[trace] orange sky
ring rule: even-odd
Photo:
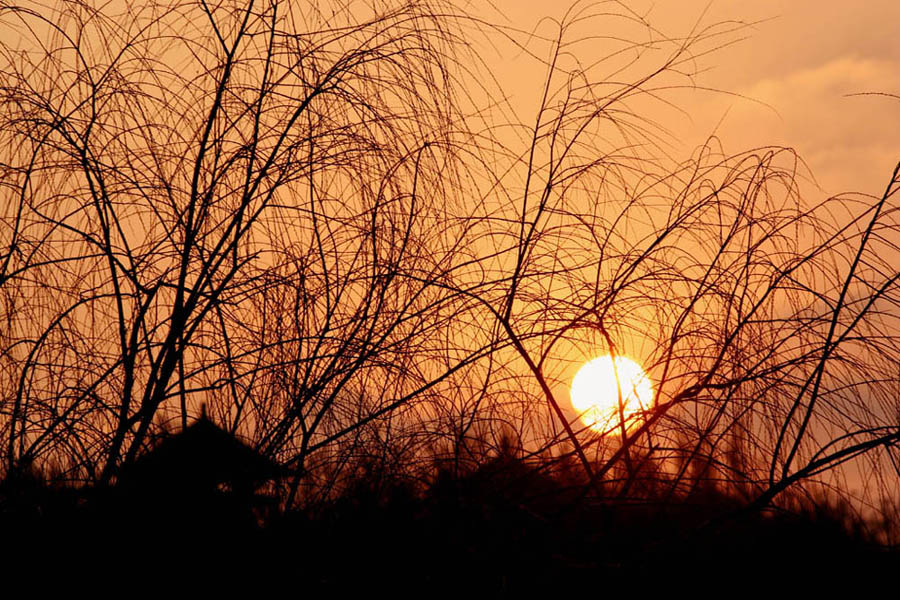
[[[675,133],[685,153],[715,131],[729,153],[760,145],[777,144],[795,148],[811,169],[822,190],[830,195],[852,190],[880,195],[900,154],[900,99],[877,96],[846,96],[854,93],[877,92],[900,94],[900,43],[897,25],[900,21],[900,3],[895,0],[867,0],[860,2],[830,0],[664,0],[630,0],[623,3],[668,35],[684,35],[698,22],[707,26],[726,19],[759,23],[730,39],[747,38],[701,59],[698,65],[706,70],[697,78],[697,84],[736,93],[754,100],[700,92],[680,93],[672,96],[691,118],[671,112],[652,116]],[[561,17],[568,8],[588,5],[567,0],[496,0],[493,22],[502,14],[513,25],[531,30],[542,16]],[[593,33],[612,33],[616,20],[594,21],[611,30]],[[614,3],[596,3],[601,10],[620,11]],[[822,194],[809,187],[807,194]],[[544,33],[552,26],[545,22]]]
[[[632,10],[669,37],[687,36],[695,27],[708,32],[733,31],[698,49],[726,45],[696,60],[694,82],[698,88],[712,88],[726,93],[690,89],[664,90],[665,99],[674,102],[683,113],[662,103],[636,104],[643,115],[670,131],[668,151],[673,158],[686,158],[711,135],[716,135],[729,155],[769,144],[795,148],[818,185],[801,181],[802,196],[811,203],[830,195],[856,191],[881,196],[900,155],[900,99],[876,95],[850,96],[854,94],[877,92],[900,95],[900,43],[897,26],[900,21],[900,3],[896,0],[867,0],[863,2],[804,0],[626,0],[622,3],[531,0],[494,0],[493,12],[478,0],[470,5],[488,20],[551,37],[558,29],[556,23],[566,14],[593,14],[581,27],[572,27],[569,39],[587,39],[570,50],[585,65],[621,48],[621,38],[637,41],[647,30],[618,17],[600,14]],[[547,70],[512,47],[483,45],[476,47],[523,123],[533,124]],[[568,383],[582,361],[593,357],[587,348],[562,371],[553,391],[561,405],[568,407]],[[546,47],[533,42],[528,49],[546,58]],[[594,73],[616,73],[616,65],[601,65]],[[727,21],[742,21],[745,27],[715,25]],[[665,51],[655,57],[648,52],[650,62],[664,60]],[[640,361],[641,348],[627,348]],[[574,59],[564,65],[571,69]]]

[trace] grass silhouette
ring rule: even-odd
[[[357,469],[355,478],[325,502],[261,514],[253,496],[220,489],[215,472],[198,472],[192,485],[180,487],[176,479],[160,490],[160,473],[144,468],[112,487],[72,489],[34,470],[8,474],[0,487],[0,531],[11,546],[23,548],[20,562],[69,561],[102,539],[107,561],[128,556],[145,560],[240,565],[241,572],[272,580],[292,574],[311,588],[435,590],[518,596],[541,590],[592,591],[602,582],[640,581],[646,577],[676,580],[700,569],[705,586],[757,571],[772,575],[826,568],[887,579],[900,563],[900,553],[880,542],[885,525],[865,521],[847,504],[826,496],[804,500],[797,497],[780,511],[740,513],[744,498],[722,486],[695,484],[689,493],[671,494],[671,482],[658,474],[624,490],[624,484],[587,487],[580,470],[564,467],[565,461],[523,457],[522,449],[509,441],[460,470],[435,459],[432,479],[414,484],[411,479],[383,472],[370,463]],[[174,441],[160,448],[178,447]]]

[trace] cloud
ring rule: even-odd
[[[720,104],[720,110],[729,112],[719,133],[726,141],[752,145],[776,144],[794,147],[811,168],[819,182],[828,193],[856,190],[875,193],[883,187],[892,167],[900,157],[900,100],[876,95],[853,95],[870,92],[900,93],[900,61],[846,56],[809,68],[797,69],[782,77],[761,79],[737,91],[744,99],[731,99],[727,107]]]

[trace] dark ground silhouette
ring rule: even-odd
[[[664,481],[603,494],[587,492],[577,470],[567,475],[516,457],[509,448],[461,471],[435,465],[434,477],[425,484],[412,484],[371,467],[328,502],[279,512],[274,497],[258,490],[280,475],[278,468],[202,417],[180,434],[167,438],[120,475],[116,486],[77,488],[55,485],[31,468],[8,474],[0,489],[0,529],[11,555],[5,564],[23,566],[114,564],[124,567],[132,560],[162,570],[201,564],[238,569],[242,576],[264,580],[301,579],[305,588],[463,592],[475,595],[529,595],[536,591],[594,590],[602,582],[683,581],[696,576],[696,586],[711,586],[753,573],[768,577],[814,572],[888,579],[900,565],[900,554],[877,544],[877,532],[840,505],[820,502],[816,511],[740,514],[741,499],[713,485],[696,485],[693,492],[667,497]]]

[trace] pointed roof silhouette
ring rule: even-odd
[[[267,481],[278,478],[282,474],[279,465],[258,453],[235,436],[215,425],[206,415],[205,406],[201,417],[180,432],[166,438],[155,448],[140,457],[119,475],[119,484],[129,487],[152,487],[158,490],[165,489],[196,490],[217,489],[224,485],[233,490],[252,492]]]

